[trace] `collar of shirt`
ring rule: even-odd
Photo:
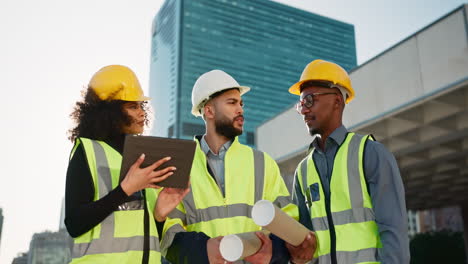
[[[341,126],[334,130],[327,139],[327,141],[325,145],[326,147],[325,151],[327,151],[328,148],[329,150],[330,144],[332,144],[341,145],[345,139],[348,132],[348,131],[342,124]],[[318,140],[321,138],[318,136],[316,136],[309,148],[310,151],[313,147],[314,148],[321,151],[320,146],[319,148]]]
[[[200,146],[203,152],[207,155],[210,153],[211,155],[216,156],[223,157],[226,152],[232,144],[233,140],[228,141],[224,144],[223,144],[219,150],[218,154],[215,154],[210,148],[208,144],[205,139],[205,135],[204,134],[200,142]]]

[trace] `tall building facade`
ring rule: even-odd
[[[240,138],[241,142],[254,146],[255,140],[254,130],[257,126],[290,106],[296,101],[297,97],[289,94],[287,90],[291,84],[297,81],[304,66],[312,60],[320,58],[338,63],[348,70],[356,67],[356,56],[354,26],[335,20],[268,0],[166,0],[153,21],[150,79],[150,94],[155,116],[152,135],[190,139],[193,135],[204,133],[203,119],[191,116],[191,90],[197,78],[202,74],[213,69],[219,69],[231,74],[240,84],[253,88],[243,98],[245,104],[244,111],[245,120],[244,133]]]

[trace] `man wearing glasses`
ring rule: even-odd
[[[372,136],[356,134],[347,130],[341,122],[345,105],[353,99],[355,94],[347,72],[337,64],[321,60],[313,60],[303,71],[300,81],[290,87],[289,92],[300,96],[300,100],[296,106],[297,111],[301,114],[310,134],[316,136],[309,148],[309,155],[301,161],[296,170],[293,199],[299,208],[300,222],[315,232],[318,246],[315,251],[311,248],[287,246],[291,254],[293,263],[304,263],[313,259],[319,263],[347,264],[354,263],[409,263],[409,250],[407,230],[407,217],[403,184],[395,158],[383,145],[375,141]]]

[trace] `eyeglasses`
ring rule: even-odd
[[[306,96],[296,104],[296,109],[300,114],[305,106],[305,108],[310,108],[313,106],[314,102],[314,96],[320,95],[335,94],[335,95],[338,93],[328,92],[323,92],[321,93],[315,93],[309,94]]]

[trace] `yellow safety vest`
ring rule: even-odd
[[[346,138],[337,151],[334,161],[330,185],[330,198],[328,202],[324,194],[322,182],[313,159],[314,148],[309,154],[298,166],[296,172],[302,192],[308,205],[313,227],[317,237],[318,245],[314,258],[318,258],[320,264],[327,264],[332,263],[332,251],[336,252],[336,263],[342,264],[367,263],[380,263],[377,249],[382,248],[371,199],[368,193],[364,172],[363,163],[364,146],[367,140],[374,140],[370,137],[352,133],[348,133]],[[333,229],[336,236],[336,245],[332,249],[331,240]]]
[[[263,199],[272,201],[284,211],[296,219],[298,215],[297,207],[291,203],[290,195],[280,174],[279,169],[275,161],[265,153],[253,149],[238,142],[236,137],[232,144],[227,151],[224,159],[225,171],[225,197],[208,171],[206,156],[200,147],[198,140],[194,159],[191,171],[191,190],[181,203],[170,214],[165,223],[161,245],[161,252],[165,255],[176,233],[188,231],[202,232],[211,237],[215,237],[261,230],[251,218],[251,210],[256,201]]]
[[[144,207],[143,200],[139,200],[126,203],[122,205],[115,211],[108,216],[100,223],[84,234],[74,239],[74,243],[72,255],[73,259],[71,263],[141,263],[143,254],[144,232]],[[121,154],[104,142],[83,138],[78,138],[72,151],[71,158],[80,143],[82,144],[84,149],[92,177],[95,191],[94,197],[94,201],[101,199],[120,184],[119,180],[122,156]],[[156,193],[154,189],[146,189],[147,203],[148,213],[150,217],[149,222],[149,259],[150,263],[161,263],[161,256],[159,250],[159,243],[157,230],[153,216],[153,210],[155,205]]]

